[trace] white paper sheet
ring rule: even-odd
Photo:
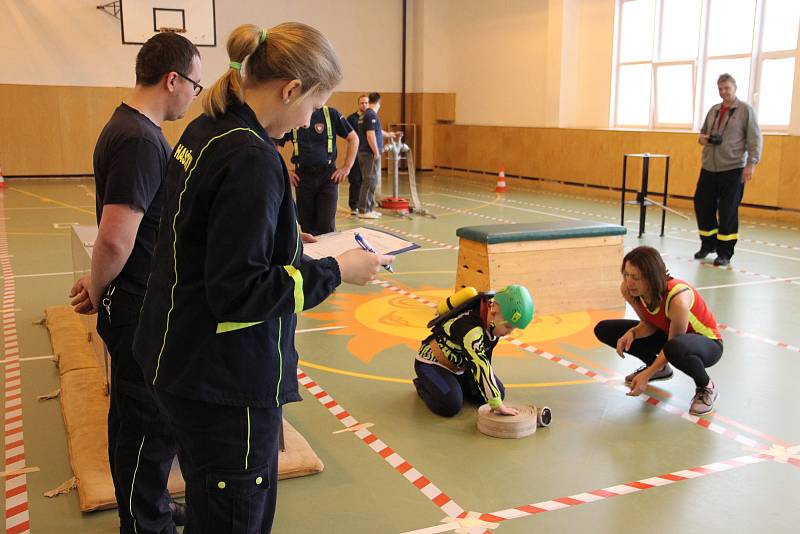
[[[418,245],[384,231],[371,228],[361,227],[340,232],[318,235],[316,243],[304,243],[304,254],[316,259],[330,256],[335,257],[348,250],[359,247],[354,234],[359,233],[366,242],[379,254],[390,254],[394,255],[418,248]]]

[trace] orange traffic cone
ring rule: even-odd
[[[507,187],[505,179],[505,168],[502,164],[499,171],[495,192],[499,193],[503,193],[507,192]]]
[[[0,169],[0,188],[5,188],[6,186],[2,171],[1,167]]]

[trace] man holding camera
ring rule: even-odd
[[[738,236],[738,208],[744,192],[744,184],[752,179],[755,168],[760,159],[763,140],[753,107],[736,98],[736,82],[730,74],[719,75],[717,85],[722,102],[713,106],[709,111],[701,128],[698,142],[703,145],[702,166],[694,197],[694,205],[701,242],[701,249],[693,256],[697,259],[702,259],[712,252],[716,252],[717,256],[714,261],[715,266],[727,266],[730,262]]]

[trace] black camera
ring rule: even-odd
[[[719,134],[710,134],[708,138],[708,143],[711,145],[720,145],[722,142],[722,136]]]

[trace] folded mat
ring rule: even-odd
[[[108,461],[107,416],[109,405],[103,357],[96,355],[91,339],[97,339],[93,328],[87,332],[87,325],[67,306],[46,307],[46,325],[50,333],[53,352],[59,369],[60,381],[60,403],[67,435],[67,442],[71,467],[76,478],[81,512],[112,508],[116,506],[113,484]],[[284,419],[284,448],[279,455],[279,479],[298,477],[317,473],[323,470],[323,464],[302,436]],[[183,496],[184,484],[176,461],[170,474],[168,489],[173,496]]]

